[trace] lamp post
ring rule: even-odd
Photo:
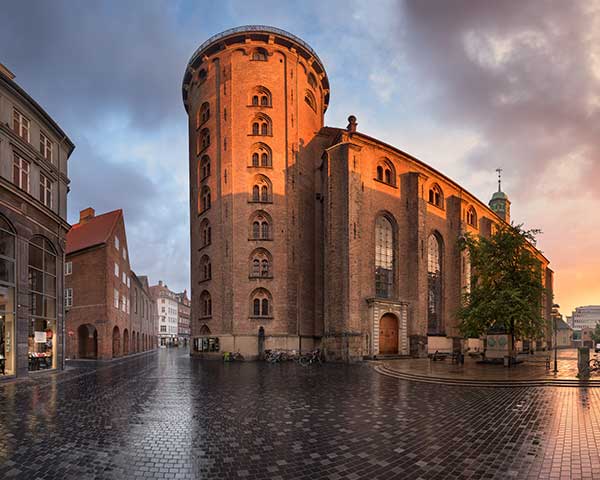
[[[553,373],[558,373],[557,360],[557,323],[558,309],[561,306],[557,304],[553,304],[552,306],[553,310],[556,309],[556,312],[553,311],[552,313],[554,325],[554,368]]]

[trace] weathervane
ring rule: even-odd
[[[497,168],[496,171],[498,174],[498,191],[501,192],[501,174],[503,170],[502,168]]]

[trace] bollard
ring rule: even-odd
[[[578,372],[577,377],[583,379],[588,379],[590,376],[590,368],[589,364],[590,358],[590,352],[589,347],[579,347],[578,350]]]

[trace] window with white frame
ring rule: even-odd
[[[127,278],[126,273],[124,270],[122,273],[122,282],[127,285]]]
[[[166,333],[167,331],[167,326],[165,325],[160,325],[160,329],[161,333]]]
[[[51,140],[47,136],[40,132],[40,152],[45,159],[51,162],[53,161],[53,144]]]
[[[65,265],[65,270],[64,275],[71,275],[72,273],[72,262],[66,262]]]
[[[115,262],[114,272],[116,277],[118,278],[119,276],[119,267],[118,263]]]
[[[116,235],[115,238],[115,247],[118,251],[120,247],[119,239]]]
[[[64,292],[64,304],[65,308],[67,308],[72,307],[73,303],[73,289],[71,288],[65,288]]]
[[[114,307],[118,309],[119,307],[119,301],[120,297],[118,289],[114,289]]]
[[[52,182],[44,175],[40,173],[40,181],[39,198],[42,203],[49,208],[52,208]]]
[[[122,255],[124,260],[128,259],[127,258],[127,252],[125,248],[123,248]]]
[[[15,153],[13,161],[13,180],[16,186],[25,191],[28,192],[30,191],[30,163]]]
[[[29,119],[16,109],[13,109],[13,129],[20,137],[28,142],[30,141],[30,123]]]
[[[122,295],[121,300],[121,308],[123,312],[126,312],[127,310],[127,305],[126,307],[127,300],[125,295]]]

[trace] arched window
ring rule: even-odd
[[[306,90],[304,99],[306,104],[314,111],[316,112],[317,110],[317,105],[316,100],[314,95],[310,90]]]
[[[268,136],[272,136],[272,122],[269,116],[265,115],[264,113],[260,113],[254,117],[252,124],[252,135]]]
[[[201,213],[211,208],[211,194],[210,189],[207,185],[202,188],[201,195],[200,207],[199,209],[200,213]]]
[[[377,218],[375,227],[375,286],[376,296],[382,298],[389,298],[393,295],[394,285],[394,266],[395,262],[394,253],[394,241],[393,226],[391,220],[386,216],[382,215]]]
[[[200,168],[200,172],[199,179],[201,181],[208,177],[210,174],[210,157],[207,155],[203,155],[199,163]]]
[[[268,55],[267,51],[263,48],[257,48],[253,51],[252,56],[252,60],[257,61],[267,61],[267,55]]]
[[[251,312],[251,316],[256,317],[272,317],[272,301],[271,295],[265,288],[260,288],[253,291],[251,295],[251,303],[250,308]]]
[[[270,217],[267,213],[263,211],[259,211],[254,214],[251,221],[251,230],[250,234],[252,240],[271,240],[271,221]]]
[[[202,317],[210,317],[212,314],[212,305],[210,293],[206,290],[205,290],[201,293],[200,300],[200,306],[202,314]]]
[[[14,353],[16,349],[15,328],[15,315],[16,311],[15,304],[16,272],[16,248],[15,244],[16,240],[14,229],[4,217],[0,216],[0,355],[3,356],[3,367],[0,371],[0,376],[5,375],[13,375],[15,372],[15,362]]]
[[[206,122],[210,117],[210,107],[208,102],[204,102],[200,107],[198,111],[197,120],[197,128]]]
[[[392,186],[396,186],[396,171],[394,166],[392,162],[388,159],[384,158],[377,163],[376,172],[376,179],[381,182],[385,183]]]
[[[199,335],[204,336],[212,335],[211,334],[211,332],[207,325],[202,325],[202,326],[199,331]],[[208,293],[207,291],[206,293]]]
[[[428,239],[428,251],[427,261],[428,283],[428,334],[443,334],[441,313],[442,303],[442,246],[440,237],[436,233],[432,233]]]
[[[200,261],[201,269],[201,281],[209,280],[212,278],[211,273],[212,275],[211,268],[211,263],[210,259],[207,255],[203,255]]]
[[[443,203],[444,199],[443,194],[441,189],[438,184],[433,184],[429,190],[429,195],[428,199],[429,203],[436,206],[436,207],[443,208]]]
[[[260,142],[253,145],[252,149],[251,166],[254,167],[263,167],[270,168],[272,165],[272,152],[270,148],[265,144]]]
[[[198,73],[198,77],[199,83],[202,83],[206,80],[207,76],[207,72],[205,69],[201,69]]]
[[[29,330],[30,334],[30,357],[37,359],[30,363],[28,368],[36,370],[42,368],[52,368],[56,366],[55,360],[56,350],[55,346],[57,329],[56,320],[57,315],[56,294],[57,289],[56,274],[56,266],[57,258],[55,249],[45,237],[36,236],[29,242],[29,264],[28,268],[30,308],[31,317]],[[41,334],[45,334],[45,342],[40,341]]]
[[[251,104],[252,106],[271,107],[272,105],[272,95],[269,89],[263,86],[257,86],[252,89]]]
[[[471,205],[467,210],[466,217],[467,224],[471,226],[476,228],[477,226],[477,214],[475,210]]]
[[[311,73],[309,73],[308,76],[308,82],[310,86],[314,89],[318,88],[317,87],[317,82],[315,76]]]
[[[211,244],[211,229],[210,222],[205,218],[202,222],[200,226],[202,246],[203,247],[207,246]]]
[[[254,202],[270,203],[272,201],[272,197],[271,193],[272,189],[272,185],[270,181],[267,176],[261,175],[256,175],[253,180],[251,201]]]
[[[202,129],[199,136],[200,142],[200,151],[201,151],[207,148],[210,144],[210,133],[208,129],[209,128],[205,128],[203,129]]]
[[[269,252],[266,249],[260,248],[253,251],[250,257],[251,260],[250,265],[250,277],[255,278],[269,278],[272,276],[271,271],[272,258]]]

